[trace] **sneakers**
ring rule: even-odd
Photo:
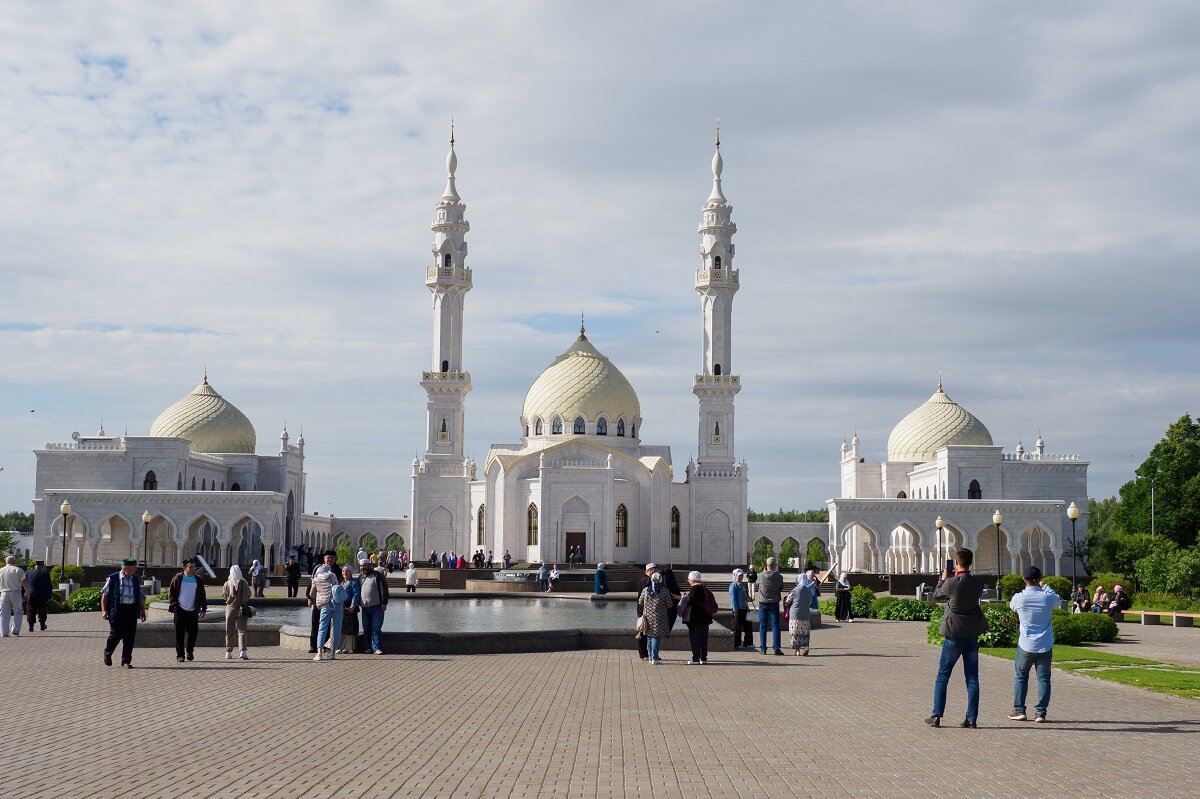
[[[693,659],[692,659],[687,662],[687,665],[700,665],[701,661]]]
[[[319,650],[314,657],[311,659],[315,662],[319,662],[323,660],[323,655]]]
[[[233,659],[233,655],[231,651],[226,651],[225,655],[225,659],[229,660]]]
[[[124,668],[129,669],[133,669],[133,666],[131,662],[122,662],[121,665]]]
[[[1045,723],[1047,719],[1045,715],[1039,715],[1034,718],[1035,723]]]
[[[186,656],[186,660],[190,662],[194,660],[194,655],[190,653]]]
[[[315,654],[319,651],[314,647],[313,647],[308,650],[309,655],[310,654]]]
[[[1027,716],[1024,712],[1014,709],[1008,716],[1009,719],[1015,721],[1023,721],[1027,720]]]
[[[802,656],[808,656],[809,654],[809,648],[805,648],[802,652]]]
[[[965,728],[976,728],[976,722],[969,720],[964,720],[960,725],[960,727]]]
[[[708,665],[708,661],[702,659],[700,662],[701,665]]]
[[[381,649],[377,649],[373,651],[375,655],[383,655],[384,653]]]
[[[760,654],[765,655],[767,654],[767,650],[764,648],[760,648],[759,650]]]
[[[936,728],[940,727],[940,716],[932,715],[924,720],[926,724],[932,727]]]
[[[336,653],[332,651],[330,651],[328,655],[327,659],[331,661],[336,659]]]
[[[182,656],[177,656],[177,659],[176,659],[178,663],[184,663],[186,659]]]
[[[242,660],[249,660],[248,654],[247,650],[242,649],[238,657]]]
[[[774,655],[779,656],[785,655],[783,651],[779,649],[774,650]]]

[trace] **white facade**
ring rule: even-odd
[[[1038,565],[1045,574],[1070,573],[1069,546],[1073,529],[1066,510],[1073,501],[1081,511],[1074,534],[1081,543],[1087,536],[1087,462],[1074,455],[1047,455],[1040,433],[1034,451],[1026,453],[1020,442],[1011,454],[992,444],[991,436],[981,422],[947,397],[940,384],[932,397],[898,424],[889,438],[887,460],[867,464],[857,435],[841,449],[841,498],[828,500],[830,549],[845,570],[899,573],[938,571],[960,546],[974,551],[976,571],[996,573],[997,557],[1004,571],[1017,572],[1029,565]],[[992,517],[997,510],[1003,519],[998,533]],[[944,520],[940,534],[935,521]]]
[[[738,288],[738,272],[732,268],[733,255],[731,209],[721,190],[722,159],[718,150],[713,160],[713,190],[702,212],[700,266],[694,277],[702,308],[703,361],[692,387],[698,401],[698,460],[687,465],[683,482],[676,482],[669,447],[642,444],[643,425],[636,393],[619,370],[591,344],[582,325],[578,339],[537,378],[527,394],[520,420],[521,441],[490,447],[481,475],[462,449],[466,396],[472,385],[461,361],[462,298],[471,286],[471,271],[465,266],[467,222],[454,183],[457,161],[451,139],[447,187],[435,210],[434,266],[427,271],[427,285],[434,294],[434,371],[421,375],[426,392],[429,436],[424,457],[413,461],[411,550],[419,556],[449,550],[466,554],[481,549],[527,562],[567,560],[569,548],[581,547],[586,561],[731,564],[745,559],[748,467],[734,456],[734,398],[742,384],[732,372],[732,299]]]

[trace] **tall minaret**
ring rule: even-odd
[[[703,358],[702,373],[695,376],[693,392],[699,399],[698,466],[727,466],[734,464],[734,398],[741,388],[740,377],[732,372],[731,328],[733,299],[739,287],[739,273],[733,266],[735,248],[731,240],[737,226],[731,221],[732,208],[722,192],[721,175],[723,170],[718,123],[715,154],[712,161],[713,186],[702,213],[702,221],[698,229],[701,236],[701,264],[695,275],[695,290],[700,295],[703,318]]]
[[[435,233],[432,249],[434,264],[427,269],[426,284],[433,296],[433,342],[431,371],[422,372],[422,386],[426,391],[428,420],[426,461],[443,461],[445,466],[461,475],[464,449],[463,445],[465,396],[471,389],[470,375],[462,368],[462,338],[465,295],[472,288],[472,271],[466,266],[467,246],[464,237],[470,227],[464,216],[465,208],[455,186],[456,160],[454,130],[452,121],[449,153],[446,160],[447,178],[445,190],[436,207],[435,219],[430,229]]]

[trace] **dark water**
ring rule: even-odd
[[[634,603],[543,598],[498,598],[423,600],[406,600],[393,597],[385,614],[384,632],[505,632],[558,629],[589,628],[629,628],[632,633],[636,611]],[[311,612],[308,608],[259,608],[254,622],[290,624],[306,627],[310,624]]]

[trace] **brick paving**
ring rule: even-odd
[[[176,665],[172,649],[138,649],[132,672],[100,663],[104,631],[98,614],[51,617],[52,630],[0,641],[0,660],[7,678],[0,718],[8,742],[0,751],[5,797],[190,797],[727,797],[812,796],[835,797],[1194,796],[1200,787],[1200,703],[1056,671],[1050,724],[1010,723],[1011,663],[981,657],[982,704],[979,730],[925,728],[938,650],[925,644],[923,624],[873,622],[827,626],[814,633],[814,655],[807,659],[718,652],[708,667],[687,667],[675,652],[664,667],[646,667],[632,650],[448,657],[349,656],[320,664],[281,648],[252,649],[249,663],[226,662],[218,649],[198,650],[196,663]],[[966,695],[960,677],[951,684],[947,722],[960,718]]]

